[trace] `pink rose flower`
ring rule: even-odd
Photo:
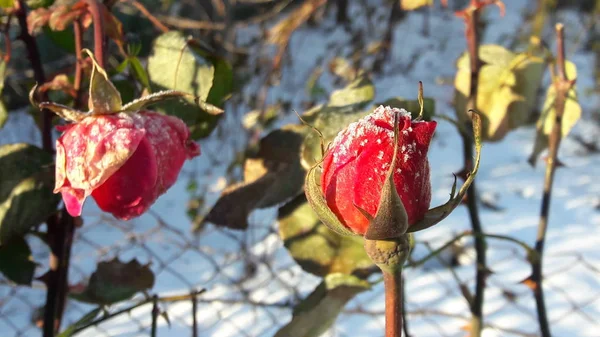
[[[77,123],[69,124],[58,129],[65,132],[56,142],[56,184],[54,192],[61,193],[67,209],[72,216],[80,216],[85,199],[91,195],[102,210],[111,213],[118,218],[126,220],[141,215],[164,193],[174,184],[185,160],[200,155],[200,146],[190,140],[188,127],[180,119],[150,111],[141,111],[134,113],[124,113],[90,116]]]

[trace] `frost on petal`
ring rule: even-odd
[[[144,137],[145,133],[145,129],[118,129],[107,134],[95,148],[93,152],[89,154],[87,170],[86,174],[88,178],[88,182],[92,188],[101,184],[107,180],[111,175],[121,168],[136,151],[141,141]]]
[[[147,134],[147,138],[150,142],[155,154],[157,166],[160,168],[156,187],[158,195],[163,193],[174,184],[185,160],[199,154],[199,147],[189,146],[189,132],[187,126],[179,119],[171,116],[167,116],[152,112],[146,112],[141,114],[144,118],[144,124]]]
[[[68,187],[63,187],[61,191],[63,200],[66,208],[68,212],[71,216],[80,216],[82,211],[83,204],[87,196],[84,190],[76,189]]]
[[[122,166],[135,151],[145,132],[142,128],[136,128],[136,123],[131,117],[117,115],[88,117],[65,132],[61,138],[66,154],[66,174],[68,179],[73,187],[88,190],[92,190],[103,182]]]
[[[54,193],[58,193],[65,184],[66,176],[65,168],[66,162],[65,151],[60,139],[56,140],[56,153],[55,176],[55,186]]]

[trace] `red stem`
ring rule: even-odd
[[[94,53],[98,63],[99,67],[105,68],[105,57],[104,48],[105,44],[104,25],[104,19],[102,11],[99,4],[97,0],[85,0],[88,5],[88,10],[92,16],[94,27]]]
[[[386,324],[385,333],[385,337],[401,337],[403,328],[402,303],[402,288],[401,284],[402,282],[401,271],[393,272],[383,271],[383,275],[385,292],[385,318]]]
[[[82,96],[81,86],[83,74],[82,55],[82,42],[83,44],[82,27],[80,20],[75,20],[73,25],[75,41],[75,48],[76,60],[74,80],[74,88],[76,92],[74,103],[75,108],[80,109],[82,104],[81,100]]]

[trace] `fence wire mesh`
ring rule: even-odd
[[[122,262],[135,258],[150,265],[157,279],[152,292],[111,308],[109,312],[118,311],[155,294],[161,297],[187,294],[205,289],[195,300],[159,301],[160,310],[167,314],[158,318],[158,336],[271,336],[290,319],[293,306],[313,290],[320,280],[302,270],[288,254],[279,237],[274,210],[263,210],[252,213],[249,230],[238,232],[207,225],[193,234],[185,206],[192,199],[199,208],[212,202],[199,197],[207,193],[215,197],[230,179],[222,178],[230,160],[243,150],[245,142],[259,136],[250,132],[237,138],[221,141],[240,127],[242,117],[252,104],[267,106],[282,98],[295,106],[307,105],[309,100],[303,92],[306,82],[317,66],[325,68],[333,56],[364,50],[369,41],[384,36],[386,27],[377,26],[387,11],[368,1],[350,9],[357,23],[346,28],[351,33],[341,34],[333,23],[322,30],[302,29],[290,39],[279,86],[265,94],[271,74],[259,73],[228,106],[226,118],[208,144],[203,144],[203,157],[209,164],[187,165],[179,182],[149,213],[134,221],[121,222],[92,210],[86,213],[85,222],[76,232],[69,275],[70,283],[86,282],[98,262],[119,258]],[[449,65],[464,49],[463,25],[449,14],[432,12],[412,14],[395,27],[394,53],[379,81],[380,97],[416,92],[414,86],[420,79],[440,103],[438,110],[451,109],[452,88],[435,86],[446,77],[453,77],[454,67]],[[470,239],[465,239],[460,246],[452,248],[418,268],[408,268],[405,273],[406,306],[410,336],[465,336],[468,330],[469,308],[460,287],[474,288],[474,266]],[[568,231],[561,226],[559,239],[550,240],[549,246],[560,240],[569,241],[571,249],[549,252],[544,258],[545,274],[544,283],[551,327],[562,332],[583,331],[588,336],[596,336],[600,325],[600,255],[583,253],[576,240],[586,233]],[[525,280],[531,269],[525,250],[511,242],[488,239],[489,259],[485,309],[485,336],[538,336],[537,321],[532,293]],[[14,286],[2,278],[0,284],[0,336],[38,336],[46,290],[37,284],[31,288]],[[383,326],[383,284],[377,283],[371,290],[360,294],[347,305],[326,336],[380,336]],[[80,332],[82,336],[149,336],[152,324],[152,304],[148,303]],[[415,256],[424,256],[450,239],[449,231],[435,232],[418,238]],[[74,322],[94,307],[71,300],[67,303],[64,326]],[[261,45],[248,47],[249,63],[247,70],[271,60],[272,53],[264,52]],[[510,172],[499,176],[491,173],[481,178],[484,191],[496,179],[503,179],[523,168],[510,157],[504,168]],[[250,25],[238,35],[240,45],[261,36],[264,27]],[[47,261],[48,251],[38,238],[28,237],[36,261]],[[528,217],[522,220],[535,228],[538,203],[536,198],[525,206]],[[517,192],[534,196],[540,189],[541,174],[527,176],[536,182]],[[516,1],[506,1],[507,19],[522,20],[521,12],[512,9]],[[438,143],[457,142],[457,138],[446,138],[456,130],[449,128],[438,131]],[[449,227],[464,231],[468,226],[466,215],[458,215]],[[511,33],[499,28],[503,23],[489,19],[487,31]],[[568,212],[570,200],[559,192],[559,211]],[[599,225],[598,215],[591,210],[585,219],[574,220]],[[439,181],[450,187],[450,172],[461,169],[452,166]],[[493,211],[486,211],[484,221],[498,222]],[[567,24],[577,25],[575,17],[566,15]],[[17,125],[15,129],[20,134],[30,126]],[[523,147],[522,138],[513,141],[514,147]],[[436,198],[440,201],[449,194],[444,190]],[[597,195],[598,191],[591,188],[584,195]],[[403,33],[409,31],[418,36],[415,40]],[[584,162],[580,165],[596,165],[597,161]],[[512,219],[512,225],[518,227],[520,220]],[[239,177],[239,167],[231,175]],[[449,168],[443,162],[436,167]],[[518,204],[514,212],[524,210]],[[584,30],[580,25],[571,31]],[[507,179],[506,185],[516,191]]]

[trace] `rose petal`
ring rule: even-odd
[[[62,188],[61,192],[64,203],[67,210],[70,215],[75,217],[81,215],[83,205],[87,196],[85,195],[85,191],[79,189],[67,188]]]
[[[141,214],[154,202],[157,196],[155,191],[158,174],[158,169],[152,147],[147,139],[143,139],[140,143],[136,151],[122,167],[110,177],[101,185],[92,192],[92,195],[99,207],[104,211],[112,213],[117,217],[123,219],[127,219]]]

